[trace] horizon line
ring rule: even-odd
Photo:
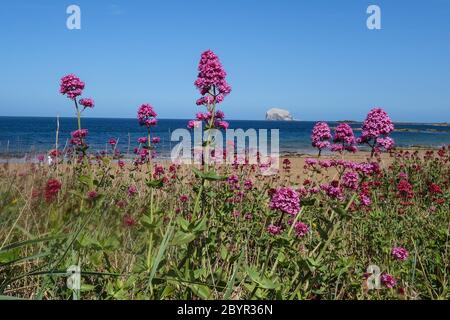
[[[290,120],[277,120],[255,119],[228,119],[225,121],[252,121],[277,122],[316,122],[320,121],[331,122],[338,122],[357,123],[361,123],[365,120],[354,120],[350,119],[336,120],[300,120],[296,119]],[[429,122],[401,121],[393,121],[394,123],[413,124],[450,124],[447,121]],[[136,118],[134,117],[110,117],[94,116],[89,117],[82,117],[85,119],[120,119],[131,120]],[[0,118],[58,118],[57,116],[8,116],[0,115]],[[193,119],[187,118],[160,118],[157,120],[184,120],[188,121]],[[61,116],[59,118],[76,119],[76,117],[72,116]]]

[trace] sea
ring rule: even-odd
[[[0,159],[13,159],[20,160],[33,158],[54,148],[56,139],[57,119],[49,117],[0,117]],[[108,144],[109,138],[115,138],[118,142],[118,148],[122,154],[132,156],[134,148],[138,146],[137,139],[146,135],[146,129],[139,126],[136,119],[100,118],[82,118],[82,127],[88,129],[89,133],[87,141],[90,147],[89,151],[96,152],[111,150]],[[310,137],[315,121],[275,121],[253,120],[229,120],[230,129],[260,129],[279,129],[279,144],[280,152],[286,154],[314,154],[315,150],[311,146]],[[437,148],[450,145],[450,125],[445,123],[439,124],[413,123],[395,123],[395,130],[391,135],[398,147],[418,147]],[[170,156],[170,151],[179,141],[171,141],[172,132],[177,129],[186,127],[188,120],[178,119],[160,119],[157,126],[152,128],[152,136],[159,136],[161,141],[157,148],[158,154],[162,158]],[[67,147],[71,132],[77,129],[77,122],[75,118],[59,118],[59,149]],[[354,130],[356,137],[361,133],[361,122],[348,122]],[[340,122],[328,122],[331,128],[336,127]]]

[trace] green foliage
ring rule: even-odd
[[[449,299],[449,173],[448,153],[447,155],[428,157],[416,155],[395,158],[378,174],[361,177],[361,182],[369,185],[370,206],[362,205],[358,190],[346,190],[340,199],[330,198],[322,192],[305,192],[301,199],[302,211],[294,222],[301,221],[309,226],[309,233],[298,237],[289,218],[269,209],[269,189],[287,185],[299,189],[306,179],[314,182],[307,188],[318,187],[336,174],[323,170],[305,170],[298,178],[286,172],[274,179],[256,174],[249,165],[201,170],[182,166],[158,179],[149,179],[150,168],[130,166],[120,170],[107,156],[92,164],[62,164],[58,167],[22,165],[29,172],[20,178],[13,169],[3,167],[0,178],[0,299],[71,299],[73,293],[66,287],[67,267],[79,264],[82,272],[81,299],[418,299]],[[369,290],[365,288],[364,274],[371,263],[394,276],[398,283],[394,289]],[[43,186],[49,178],[58,178],[63,186],[54,202],[46,202],[42,195]],[[415,194],[407,203],[398,195],[397,184],[401,173],[407,175]],[[408,248],[409,256],[406,261],[394,260],[390,250],[397,246]],[[275,236],[267,232],[267,227],[279,221],[284,225],[282,233]],[[442,193],[431,194],[428,189],[430,181],[440,186]],[[225,180],[232,174],[239,178],[239,186],[232,186]],[[135,195],[127,193],[130,186],[135,186],[138,191]],[[88,191],[97,191],[97,198],[88,198]],[[246,179],[252,179],[252,187],[243,185]]]

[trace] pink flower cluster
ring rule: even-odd
[[[137,117],[140,125],[143,126],[149,127],[154,126],[158,123],[156,118],[157,114],[154,110],[152,106],[149,104],[142,104],[138,110],[138,112]]]
[[[394,126],[389,116],[383,109],[379,108],[373,108],[368,114],[363,124],[362,129],[362,134],[361,139],[373,139],[377,138],[381,136],[386,136],[390,134],[394,130]]]
[[[380,278],[381,282],[388,288],[392,288],[396,286],[397,282],[395,278],[391,275],[387,273],[383,273]]]
[[[320,185],[321,190],[323,190],[327,196],[333,199],[342,200],[344,199],[344,196],[342,188],[339,186],[339,182],[337,181],[333,181],[329,184],[324,184]]]
[[[357,150],[356,143],[356,139],[352,130],[351,126],[345,123],[341,123],[336,127],[334,136],[333,140],[335,144],[331,145],[331,151],[340,152],[345,150],[351,152],[356,152]]]
[[[378,138],[376,139],[376,143],[378,147],[378,148],[382,148],[386,150],[390,150],[394,147],[395,143],[393,139],[390,137],[386,137],[384,138]]]
[[[93,99],[89,98],[82,98],[84,99],[80,99],[79,103],[86,108],[93,108],[95,104]]]
[[[273,235],[278,235],[282,233],[282,228],[281,226],[277,226],[272,224],[270,224],[267,229],[268,232]]]
[[[206,129],[207,128],[211,128],[222,129],[227,130],[230,124],[226,121],[224,121],[225,115],[223,111],[219,110],[214,113],[210,111],[204,112],[206,113],[198,112],[196,115],[196,120],[189,121],[188,126],[189,130],[195,128],[200,125],[199,123],[203,121],[205,122]]]
[[[362,135],[357,140],[358,143],[367,143],[372,149],[372,154],[382,148],[386,150],[390,150],[394,145],[394,140],[387,135],[394,131],[394,125],[392,121],[388,115],[383,109],[379,108],[373,108],[368,114],[363,124],[362,129]]]
[[[330,141],[329,141],[332,137],[330,129],[327,123],[323,122],[317,122],[313,128],[313,129],[311,137],[312,142],[312,146],[318,149],[319,149],[319,154],[322,149],[324,149],[330,147]]]
[[[61,189],[62,185],[57,179],[49,179],[46,184],[45,188],[45,192],[44,195],[47,202],[50,202],[56,199],[57,195]]]
[[[405,261],[408,258],[409,254],[409,253],[405,248],[401,247],[394,247],[391,252],[392,256],[396,259],[401,261]]]
[[[71,138],[69,142],[70,144],[79,146],[83,144],[83,139],[85,139],[86,138],[88,134],[88,130],[86,129],[78,129],[80,130],[73,131],[71,134]]]
[[[138,141],[139,144],[146,144],[148,139],[146,138],[148,137],[139,137],[137,141]]]
[[[350,189],[354,190],[358,189],[359,180],[359,176],[357,172],[349,171],[347,172],[345,172],[342,177],[342,185],[347,188]]]
[[[197,100],[197,105],[207,105],[222,102],[225,96],[231,92],[231,88],[225,79],[226,73],[217,55],[212,50],[208,50],[202,53],[198,68],[198,77],[195,82],[195,85],[199,90],[202,96],[201,98]]]
[[[287,187],[283,187],[278,189],[271,191],[271,199],[269,204],[269,208],[273,210],[278,210],[285,213],[295,216],[300,210],[300,200],[299,196],[297,192],[291,188]]]
[[[296,224],[295,222],[294,229],[295,231],[297,236],[300,237],[304,237],[309,231],[309,226],[306,224],[302,222],[297,222]]]
[[[376,174],[380,172],[380,165],[376,162],[364,162],[360,163],[346,160],[339,159],[319,160],[311,158],[307,158],[305,161],[305,169],[309,168],[315,170],[318,166],[325,169],[333,167],[338,169],[340,171],[347,169],[357,172],[363,175],[371,175]]]
[[[67,96],[68,98],[73,100],[77,97],[81,95],[83,90],[86,84],[73,74],[70,74],[65,76],[61,79],[60,86],[60,93]]]

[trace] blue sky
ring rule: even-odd
[[[108,1],[18,0],[2,1],[0,11],[0,38],[2,42],[0,53],[0,116],[73,116],[73,108],[67,99],[59,95],[59,78],[68,73],[75,73],[86,82],[85,96],[95,98],[96,108],[85,115],[96,117],[134,117],[138,106],[145,101],[153,104],[161,118],[191,118],[199,108],[194,104],[198,94],[193,84],[201,51],[211,49],[219,55],[228,74],[233,90],[221,106],[229,119],[263,119],[266,110],[271,107],[287,108],[298,120],[362,119],[372,106],[383,106],[395,121],[450,121],[450,0],[409,1],[315,0],[226,0],[158,0]],[[66,29],[66,7],[75,3],[81,7],[82,30]],[[368,4],[380,5],[382,30],[367,30],[366,25]]]

